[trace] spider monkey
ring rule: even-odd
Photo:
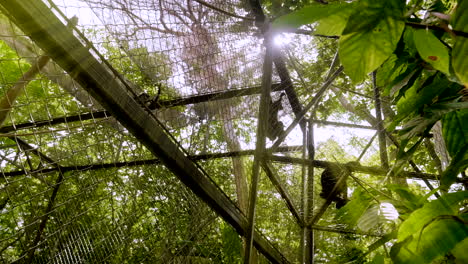
[[[336,208],[339,209],[344,206],[345,206],[348,201],[347,194],[347,188],[346,179],[343,179],[339,185],[335,188],[335,192],[333,194],[332,192],[340,177],[345,177],[344,173],[350,173],[346,169],[342,169],[335,165],[330,165],[325,168],[321,175],[322,192],[320,193],[320,197],[327,199],[335,203]]]
[[[138,95],[137,99],[143,104],[147,106],[150,110],[154,110],[161,107],[159,100],[158,102],[161,92],[161,85],[159,84],[157,85],[158,89],[157,94],[152,98],[146,93],[145,92],[139,95]]]
[[[282,104],[282,97],[286,95],[284,94],[286,93],[282,92],[279,98],[275,101],[273,101],[270,97],[270,107],[268,117],[268,125],[266,130],[266,134],[269,139],[273,141],[283,133],[284,133],[284,125],[278,118],[278,112],[283,109]]]

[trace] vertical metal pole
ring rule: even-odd
[[[379,142],[379,150],[380,154],[381,164],[384,169],[388,171],[389,168],[387,151],[386,142],[386,138],[385,131],[383,126],[382,115],[381,107],[380,92],[377,86],[376,79],[376,73],[375,70],[372,74],[372,78],[374,94],[375,106],[376,112],[377,126]]]
[[[265,134],[268,118],[272,77],[272,55],[271,34],[267,32],[265,35],[265,40],[266,52],[263,66],[262,87],[258,117],[257,139],[252,171],[252,176],[249,201],[248,222],[248,226],[247,230],[244,260],[244,264],[250,264],[252,259],[253,238],[255,227],[255,213],[257,197],[257,190],[260,171],[260,164],[264,158],[265,150]]]
[[[301,264],[305,263],[306,259],[306,246],[307,228],[305,224],[307,221],[307,195],[306,197],[307,191],[307,165],[303,164],[302,166],[301,177],[302,184],[301,189],[301,213],[303,225],[301,231],[300,243],[299,254],[299,261]],[[303,145],[302,158],[305,160],[307,157],[307,133],[308,128],[306,126],[303,132]]]
[[[308,168],[307,191],[307,219],[306,223],[310,223],[313,217],[314,203],[314,167],[311,163]],[[307,248],[306,263],[314,263],[315,247],[315,243],[314,230],[309,226],[307,226]],[[312,116],[310,120],[309,118],[307,133],[307,142],[308,154],[309,160],[313,161],[315,158],[314,133]]]

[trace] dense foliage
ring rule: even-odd
[[[468,0],[457,1],[443,0],[426,1],[418,0],[411,1],[393,0],[383,1],[360,0],[356,1],[334,1],[328,4],[316,3],[298,9],[277,19],[273,24],[274,29],[281,30],[307,26],[314,29],[314,34],[339,37],[338,44],[339,58],[345,72],[356,86],[355,91],[365,93],[365,84],[370,82],[369,74],[374,73],[377,88],[390,98],[396,114],[391,118],[384,119],[388,133],[398,129],[397,140],[398,149],[389,176],[398,177],[405,164],[420,153],[422,144],[437,122],[441,122],[444,142],[451,159],[441,176],[439,188],[419,196],[402,186],[387,185],[382,191],[390,190],[397,194],[399,199],[389,197],[385,198],[397,208],[401,220],[398,225],[387,230],[388,235],[374,244],[366,254],[371,252],[391,241],[390,257],[396,263],[425,263],[441,260],[458,263],[467,262],[468,254],[463,249],[468,247],[468,215],[466,211],[468,192],[460,191],[459,184],[452,185],[460,180],[459,175],[464,174],[468,164],[468,101],[466,96],[468,81]],[[368,213],[374,200],[383,200],[382,192],[372,191],[355,193],[354,198],[341,214],[348,225],[353,226]],[[374,263],[383,263],[383,257],[378,253],[374,259]]]

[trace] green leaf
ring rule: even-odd
[[[398,63],[398,59],[396,55],[392,54],[380,67],[377,71],[377,77],[376,75],[377,85],[380,87],[386,87],[390,84],[392,80],[393,80],[401,74],[401,72],[405,70],[406,68],[404,64],[396,64]],[[385,88],[384,89],[383,93],[386,93],[385,95],[389,95],[387,94]]]
[[[341,7],[332,13],[327,17],[324,18],[319,21],[317,26],[315,29],[314,33],[328,36],[332,36],[341,35],[345,27],[349,17],[352,13],[355,10],[349,6],[344,6],[345,8]]]
[[[468,109],[461,109],[463,110],[454,111],[445,115],[442,120],[442,131],[447,150],[452,157],[453,157],[461,150],[459,149],[468,143]]]
[[[424,137],[420,137],[419,139],[409,150],[405,151],[406,146],[408,143],[410,138],[406,138],[407,135],[403,135],[398,153],[397,154],[396,161],[392,167],[391,170],[391,174],[393,174],[398,175],[401,171],[408,160],[410,160],[423,141]],[[431,128],[424,127],[424,131],[428,130]],[[422,130],[421,133],[423,133]]]
[[[405,123],[404,127],[399,131],[399,134],[405,142],[409,141],[412,138],[418,135],[424,134],[424,132],[428,130],[439,120],[441,116],[437,116],[433,115],[435,116],[418,116],[412,119]]]
[[[377,226],[384,223],[392,222],[397,218],[395,218],[398,214],[395,208],[392,203],[387,202],[383,202],[380,204],[375,204],[371,205],[359,219],[357,226],[360,230],[364,231],[368,231]]]
[[[460,149],[456,155],[454,156],[449,165],[443,173],[442,173],[440,186],[441,190],[446,191],[448,191],[449,187],[455,182],[457,178],[457,174],[464,170],[468,167],[468,144],[464,144]]]
[[[468,237],[468,228],[463,222],[463,221],[454,215],[444,215],[432,219],[426,223],[424,227],[419,230],[414,234],[403,241],[398,243],[392,248],[391,253],[392,259],[394,263],[409,263],[413,264],[418,263],[432,263],[432,261],[438,257],[445,255],[457,246],[461,242]]]
[[[352,199],[342,208],[337,212],[337,217],[341,223],[346,224],[350,227],[354,227],[358,222],[361,217],[366,211],[373,202],[372,198],[370,197],[368,193],[363,191],[362,189],[358,188],[353,194]]]
[[[378,254],[368,263],[371,264],[385,264],[385,259],[384,255],[380,254]]]
[[[423,29],[417,29],[419,30],[414,30],[413,35],[414,43],[422,59],[432,65],[436,69],[450,76],[449,68],[449,64],[450,58],[448,50],[441,42],[431,31]]]
[[[428,78],[424,83],[422,90],[419,86],[415,85],[408,89],[405,93],[403,97],[398,101],[397,106],[397,115],[394,119],[394,122],[398,123],[400,121],[414,113],[420,112],[421,108],[425,105],[432,103],[435,97],[443,92],[451,83],[441,74],[437,74]]]
[[[407,122],[403,128],[398,134],[402,135],[403,140],[408,140],[418,135],[419,134],[423,134],[427,131],[439,120],[445,115],[451,112],[459,110],[468,108],[468,102],[444,102],[434,104],[429,107],[425,108],[423,115],[414,118]]]
[[[442,120],[442,132],[447,150],[452,158],[449,165],[442,175],[441,182],[441,190],[447,190],[455,182],[458,174],[468,166],[468,109],[462,109],[457,111],[453,111],[445,115]]]
[[[395,67],[393,69],[397,75],[395,76],[397,77],[392,78],[387,86],[384,91],[384,95],[387,96],[394,96],[397,92],[398,94],[399,90],[408,85],[408,83],[410,80],[420,69],[414,64],[407,65],[403,63],[398,64],[398,59],[395,63]]]
[[[458,263],[468,263],[468,250],[466,250],[468,247],[468,238],[465,238],[462,242],[458,243],[452,251],[452,253],[457,260]]]
[[[456,215],[458,212],[458,203],[463,200],[468,199],[468,191],[463,192],[450,193],[445,195],[436,200],[430,202],[421,208],[413,212],[407,220],[402,223],[399,229],[398,234],[398,241],[400,242],[417,233],[421,231],[421,230],[425,225],[430,223],[433,219],[441,215]]]
[[[367,31],[372,31],[383,18],[387,17],[391,17],[396,20],[402,19],[405,2],[401,0],[373,1],[375,0],[361,0],[356,7],[354,12],[348,22],[345,29],[344,28],[343,34],[349,34],[354,32]]]
[[[454,71],[457,76],[466,87],[468,87],[468,38],[459,36],[456,37],[454,46],[452,50],[452,64]],[[453,18],[452,27],[456,30],[468,32],[468,0],[458,0],[458,6]]]
[[[451,162],[447,168],[443,173],[441,179],[441,190],[447,191],[451,184],[453,184],[456,180],[458,173],[465,169],[468,165],[468,109],[462,109],[457,111],[453,111],[445,115],[442,120],[442,131],[447,150],[452,158]]]
[[[326,5],[314,3],[314,4],[305,7],[280,17],[273,22],[271,26],[275,29],[288,28],[297,28],[303,25],[310,24],[318,21],[324,18],[337,14],[337,16],[333,16],[338,20],[335,22],[344,23],[339,21],[342,16],[346,16],[349,11],[348,17],[351,12],[352,8],[352,4],[346,3],[330,4]]]
[[[392,88],[391,92],[395,102],[399,101],[401,97],[403,97],[406,93],[406,91],[412,87],[414,87],[418,90],[420,88],[423,82],[423,76],[420,74],[424,71],[422,67],[417,67],[414,72],[413,72],[409,75],[400,83],[399,83],[393,87]],[[398,92],[397,94],[395,93]]]
[[[346,72],[354,82],[362,81],[368,73],[373,71],[379,67],[395,50],[404,28],[404,22],[391,16],[385,16],[385,12],[382,12],[383,17],[378,20],[373,28],[362,27],[362,31],[354,31],[341,37],[339,43],[339,55]]]
[[[414,29],[410,27],[406,27],[403,35],[403,39],[405,46],[404,50],[408,53],[409,56],[414,57],[416,56],[417,50],[414,41]]]
[[[389,189],[395,192],[402,199],[398,200],[400,202],[407,208],[412,211],[413,211],[423,206],[425,199],[425,198],[419,195],[415,194],[407,187],[399,185],[388,185]]]

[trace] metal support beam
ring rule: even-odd
[[[301,208],[300,206],[302,221],[304,223],[307,221],[307,165],[303,164],[301,166]],[[299,252],[299,263],[304,264],[306,261],[306,255],[307,227],[304,225],[301,228],[300,245]],[[303,133],[302,152],[302,158],[305,159],[307,158],[307,130],[306,133]]]
[[[330,162],[326,161],[304,159],[282,156],[272,155],[268,155],[268,159],[272,161],[290,164],[312,164],[316,167],[323,168],[331,166],[338,166],[346,169],[352,171],[350,172],[366,173],[374,175],[386,176],[387,172],[384,168],[364,166],[355,164]],[[401,177],[422,179],[437,180],[441,177],[437,175],[419,172],[400,172]],[[461,180],[457,178],[457,182],[461,182]]]
[[[111,113],[105,110],[104,110],[87,113],[84,113],[76,115],[57,117],[52,119],[35,121],[6,126],[0,128],[0,136],[4,136],[6,133],[28,129],[57,125],[67,123],[90,120],[94,120],[111,117]],[[376,130],[374,127],[354,124],[323,120],[314,120],[313,122],[317,124],[341,127],[345,127],[361,129]],[[172,101],[180,101],[183,99],[173,99]],[[174,106],[186,105],[184,101],[183,103]],[[166,101],[161,101],[161,104],[164,106]],[[247,89],[253,89],[252,87]]]
[[[292,82],[290,75],[283,58],[279,50],[275,50],[277,51],[273,51],[273,61],[278,74],[281,80],[281,83],[285,86],[285,90],[287,97],[294,112],[297,118],[299,117],[303,110]],[[255,25],[262,31],[269,26],[264,23],[268,23],[259,0],[249,0],[249,5],[251,10],[255,17]],[[299,120],[301,127],[302,131],[305,132],[306,126],[305,122],[301,119]]]
[[[100,63],[82,43],[54,14],[42,1],[8,0],[10,1],[0,1],[0,4],[21,30],[26,34],[75,80],[84,88],[155,155],[187,186],[242,235],[247,234],[247,221],[233,201],[218,188],[200,167],[188,158],[186,153],[175,143],[173,139],[155,117],[143,108],[133,97],[126,88],[124,83],[118,80],[112,70]],[[271,261],[275,263],[283,263],[287,261],[271,244],[256,232],[252,232],[253,244]]]
[[[298,113],[293,121],[288,127],[278,138],[275,142],[272,147],[272,149],[274,149],[280,145],[288,135],[295,127],[295,126],[303,120],[307,112],[319,102],[319,100],[324,93],[333,82],[343,70],[343,66],[342,66],[337,69],[329,79],[325,82],[311,101],[304,107],[300,113]]]
[[[265,172],[276,189],[283,199],[285,201],[288,208],[296,220],[299,226],[303,226],[304,224],[299,212],[296,207],[291,196],[285,186],[280,182],[277,171],[275,169],[268,161],[264,160],[263,159],[262,166]]]
[[[25,152],[30,152],[37,156],[42,160],[46,161],[49,165],[53,166],[58,170],[58,175],[54,185],[49,187],[52,187],[52,192],[47,202],[47,206],[44,210],[44,212],[40,218],[40,222],[38,227],[34,238],[28,246],[23,250],[23,254],[13,263],[31,263],[34,257],[34,255],[40,243],[43,236],[43,233],[46,228],[47,223],[50,218],[51,213],[54,208],[56,198],[64,178],[64,172],[62,172],[59,164],[51,158],[41,152],[23,140],[18,137],[11,137],[10,139],[15,141],[17,144],[19,149]]]
[[[272,77],[272,68],[273,64],[272,59],[272,55],[273,49],[271,36],[267,35],[265,38],[265,43],[266,49],[263,67],[262,86],[258,116],[258,122],[256,148],[252,169],[251,185],[249,199],[248,224],[248,231],[246,235],[246,241],[244,259],[244,264],[250,264],[253,256],[252,249],[253,234],[255,229],[255,216],[257,197],[257,191],[260,172],[260,166],[264,158],[266,143],[266,130],[268,123],[268,116],[270,104],[270,97]]]
[[[376,114],[376,119],[377,123],[376,125],[378,130],[379,148],[380,157],[381,161],[381,166],[386,170],[390,169],[389,168],[388,157],[387,153],[386,140],[385,130],[383,124],[381,107],[380,92],[379,88],[377,87],[376,78],[376,73],[375,70],[372,74],[372,79],[374,94],[374,99]]]
[[[283,56],[279,53],[279,49],[275,52],[274,61],[275,67],[281,80],[281,83],[285,88],[286,95],[293,111],[296,117],[300,116],[300,114],[303,110],[302,106],[295,91],[289,72],[287,69]],[[306,130],[306,124],[305,120],[301,119],[300,118],[299,123],[304,134]]]
[[[142,160],[118,162],[100,163],[95,163],[83,165],[75,166],[61,166],[60,169],[63,172],[80,171],[78,172],[91,171],[105,169],[110,169],[126,167],[130,167],[150,165],[156,165],[161,164],[161,160],[157,159],[146,159]],[[250,156],[254,154],[255,150],[244,150],[240,151],[236,151],[217,153],[211,153],[195,155],[189,155],[188,158],[193,161],[197,161],[215,159],[235,157]],[[58,168],[55,167],[51,168],[42,168],[34,170],[25,170],[7,171],[9,172],[2,171],[1,174],[2,178],[9,177],[13,177],[34,174],[40,173],[44,174],[58,171]],[[280,147],[275,151],[281,153],[288,152],[296,152],[301,147],[297,146],[293,146],[287,147]]]
[[[306,218],[305,223],[311,222],[313,218],[315,204],[314,203],[314,167],[313,163],[308,164],[307,172],[308,172],[307,182],[307,186],[306,199],[307,199]],[[305,263],[314,263],[315,261],[314,257],[315,253],[315,235],[313,229],[306,225],[306,259]],[[309,119],[307,133],[307,138],[308,160],[313,161],[315,158],[315,151],[314,136],[313,121]]]

